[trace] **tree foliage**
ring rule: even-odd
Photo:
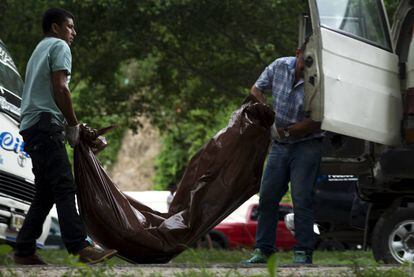
[[[225,124],[231,109],[241,102],[264,67],[277,57],[293,54],[297,44],[298,18],[307,9],[306,0],[263,0],[259,2],[245,0],[37,0],[1,0],[0,5],[0,37],[8,46],[21,72],[24,72],[26,63],[37,42],[42,38],[40,21],[43,11],[49,7],[62,7],[75,13],[75,23],[78,35],[73,46],[73,74],[71,84],[78,116],[84,121],[98,127],[116,123],[122,127],[113,135],[113,145],[118,145],[124,127],[137,129],[140,115],[145,114],[160,131],[163,137],[163,150],[157,161],[157,182],[161,187],[172,181],[178,180],[189,157],[213,134]],[[106,151],[104,159],[110,163],[115,157],[116,147],[111,151]],[[387,0],[386,3],[390,10],[395,10],[397,1]]]
[[[394,14],[400,2],[400,0],[384,0],[385,8],[386,6],[388,16],[390,23],[391,25],[394,19]]]
[[[277,56],[292,54],[296,46],[297,18],[303,11],[304,1],[293,2],[288,0],[265,0],[258,4],[248,0],[199,1],[181,0],[143,0],[139,1],[101,0],[92,1],[70,0],[66,1],[50,0],[24,1],[16,0],[3,0],[0,4],[0,33],[10,49],[22,73],[32,50],[42,37],[40,25],[41,15],[46,8],[56,6],[71,10],[76,16],[75,22],[78,35],[73,46],[73,73],[71,87],[74,95],[77,113],[82,120],[98,127],[111,123],[136,128],[138,115],[146,114],[163,135],[165,141],[171,141],[171,147],[180,154],[175,157],[166,145],[159,161],[177,161],[176,169],[160,179],[176,180],[188,158],[217,129],[217,116],[236,102],[241,102],[247,91],[265,65]],[[166,174],[169,163],[158,162],[160,175]]]

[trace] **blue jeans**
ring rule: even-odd
[[[294,250],[303,250],[311,253],[314,248],[315,241],[313,229],[314,220],[313,201],[313,191],[315,182],[319,171],[322,148],[322,143],[321,139],[311,139],[311,140],[300,142],[293,144],[283,144],[273,143],[268,158],[261,184],[260,191],[258,226],[256,234],[256,248],[259,248],[264,254],[269,255],[275,251],[276,232],[277,228],[279,203],[288,190],[289,180],[291,183],[291,193],[294,209],[294,213],[295,235],[297,242]]]

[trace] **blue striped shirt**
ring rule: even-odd
[[[304,106],[304,83],[303,79],[299,80],[295,85],[295,73],[296,57],[283,57],[276,60],[266,67],[256,82],[255,87],[264,92],[271,91],[273,100],[273,106],[275,113],[275,123],[277,128],[284,128],[304,120],[305,119]],[[290,137],[277,140],[283,143],[293,143],[323,136],[322,132],[316,132],[305,137],[297,139]]]

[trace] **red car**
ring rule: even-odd
[[[252,248],[255,244],[255,238],[257,226],[258,210],[258,196],[255,195],[219,224],[209,233],[214,248],[215,247],[219,247],[229,249],[245,247]],[[290,250],[296,244],[296,240],[290,231],[286,227],[284,220],[285,215],[292,212],[292,206],[289,204],[285,204],[281,203],[279,210],[279,218],[277,232],[276,248],[279,250]]]

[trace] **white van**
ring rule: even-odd
[[[368,204],[368,210],[363,216],[363,227],[352,215],[347,219],[350,226],[355,226],[364,232],[364,248],[371,247],[376,260],[381,260],[387,263],[414,263],[414,74],[414,0],[400,0],[391,29],[382,0],[308,0],[309,10],[302,20],[299,38],[301,43],[310,38],[304,54],[305,64],[305,96],[306,110],[313,120],[322,121],[322,129],[329,131],[324,141],[324,152],[322,162],[322,173],[328,175],[354,175],[358,177],[357,186],[358,195]],[[358,200],[352,210],[358,211]],[[332,187],[339,182],[331,182]]]
[[[0,39],[0,239],[12,242],[16,240],[17,234],[21,227],[35,193],[34,178],[32,171],[32,166],[30,157],[23,149],[24,144],[19,132],[21,94],[23,89],[23,82],[10,55],[2,41]],[[51,223],[50,214],[46,219],[41,237],[37,241],[37,246],[42,248],[49,232]]]

